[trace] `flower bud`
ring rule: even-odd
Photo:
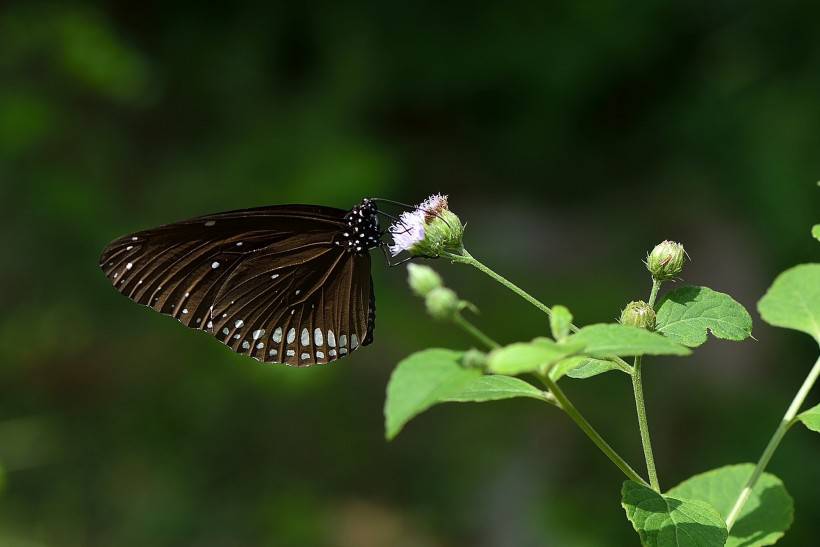
[[[439,287],[430,291],[426,296],[425,301],[427,310],[430,315],[436,319],[444,320],[453,318],[460,309],[460,302],[456,293],[450,289],[443,287]]]
[[[565,306],[559,305],[555,305],[551,308],[550,323],[551,331],[554,339],[559,342],[564,340],[569,334],[571,325],[573,318],[571,313]]]
[[[460,364],[466,368],[475,368],[482,369],[486,367],[487,359],[487,354],[477,349],[470,349],[464,353]]]
[[[624,325],[633,326],[650,330],[654,330],[656,322],[656,314],[652,307],[643,301],[634,301],[629,303],[621,313],[620,323]]]
[[[459,254],[464,250],[462,243],[464,228],[460,220],[448,207],[447,197],[437,194],[430,197],[412,211],[404,212],[400,217],[389,229],[394,241],[390,248],[391,254],[395,256],[403,251],[409,252],[412,256],[437,257],[444,252]]]
[[[419,296],[424,297],[433,290],[443,286],[443,279],[432,268],[422,265],[410,263],[407,267],[408,273],[408,282],[410,287],[415,294]]]
[[[647,257],[646,265],[655,280],[661,281],[675,278],[681,273],[686,255],[684,248],[681,244],[667,240],[655,246]]]

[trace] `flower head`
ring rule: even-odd
[[[403,212],[400,217],[389,229],[394,242],[390,247],[391,254],[395,256],[404,251],[408,252],[414,256],[438,257],[442,252],[459,253],[462,249],[463,225],[458,217],[449,210],[447,196],[435,193],[411,211]]]
[[[662,281],[672,279],[678,276],[682,271],[686,254],[682,244],[667,240],[655,246],[647,257],[646,263],[647,267],[655,280]]]

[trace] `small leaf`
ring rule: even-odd
[[[746,339],[751,335],[752,318],[743,306],[728,295],[703,287],[686,286],[676,289],[667,294],[660,303],[656,316],[656,331],[686,346],[696,347],[706,342],[708,331],[718,338],[737,341]]]
[[[566,375],[574,379],[586,379],[613,370],[617,370],[626,373],[628,373],[612,361],[590,358],[584,358],[584,360],[576,367],[568,371]]]
[[[583,353],[596,358],[606,359],[618,356],[657,355],[686,355],[691,353],[689,349],[659,334],[635,327],[617,324],[596,324],[581,328],[575,335],[568,338],[567,343],[582,343],[585,347]]]
[[[820,432],[820,405],[816,406],[803,412],[796,417],[803,422],[806,427],[816,432]]]
[[[812,235],[815,239],[820,240],[820,224],[817,224],[812,227]]]
[[[763,473],[759,479],[743,509],[731,530],[726,545],[730,547],[754,547],[772,545],[789,529],[793,519],[793,501],[780,479],[769,473]],[[706,501],[712,506],[725,518],[731,510],[739,494],[756,466],[749,464],[737,464],[723,467],[693,476],[669,491],[668,495]]]
[[[557,362],[564,358],[577,352],[584,347],[580,344],[560,344],[545,338],[537,338],[530,342],[514,343],[491,352],[488,359],[488,370],[493,373],[511,375],[533,372]]]
[[[457,393],[464,387],[481,375],[481,370],[462,367],[459,362],[462,356],[462,352],[443,349],[428,349],[411,355],[400,362],[392,374],[387,389],[387,396],[385,404],[385,419],[386,435],[388,439],[394,438],[406,423],[414,417],[443,399]]]
[[[763,319],[771,325],[805,332],[812,336],[820,343],[820,264],[813,263],[795,266],[785,271],[779,275],[762,299],[758,303],[758,309]]]
[[[651,489],[627,480],[622,487],[622,505],[629,519],[640,536],[642,544],[647,547],[713,547],[723,546],[728,534],[724,521],[718,512],[706,502],[662,495]]]
[[[520,397],[527,397],[546,401],[550,400],[548,392],[543,391],[520,379],[508,376],[498,375],[483,375],[469,382],[458,391],[441,400],[449,402],[481,402],[499,400]]]

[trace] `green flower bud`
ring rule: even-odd
[[[442,320],[452,319],[459,311],[461,307],[460,300],[455,292],[445,287],[440,287],[434,289],[427,294],[425,300],[427,311],[434,318]]]
[[[676,278],[681,273],[686,255],[684,248],[681,244],[667,240],[655,246],[647,257],[646,265],[655,280],[661,281]]]
[[[415,294],[419,296],[424,297],[433,290],[443,286],[443,279],[432,268],[422,265],[410,263],[407,267],[408,273],[408,282],[410,287]]]
[[[484,369],[486,366],[487,358],[487,354],[476,349],[470,349],[462,356],[461,364],[466,368],[473,368]]]
[[[462,243],[464,228],[460,220],[448,207],[447,197],[437,194],[430,197],[412,211],[404,212],[400,217],[389,229],[394,241],[390,248],[391,254],[395,256],[404,251],[409,252],[412,256],[437,257],[444,252],[459,254],[464,250]]]
[[[649,330],[654,330],[656,323],[656,314],[652,307],[643,301],[633,301],[628,304],[621,314],[620,321],[621,324],[643,328]]]
[[[570,327],[573,317],[569,310],[565,307],[561,305],[555,305],[551,308],[550,323],[551,331],[554,339],[559,342],[564,340],[570,334]]]

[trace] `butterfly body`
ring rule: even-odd
[[[129,298],[175,318],[190,328],[208,332],[237,352],[262,361],[301,366],[330,363],[371,342],[375,325],[375,301],[370,274],[370,249],[382,245],[376,205],[367,198],[350,210],[308,205],[283,205],[240,210],[204,216],[124,236],[105,247],[99,264],[115,288]]]

